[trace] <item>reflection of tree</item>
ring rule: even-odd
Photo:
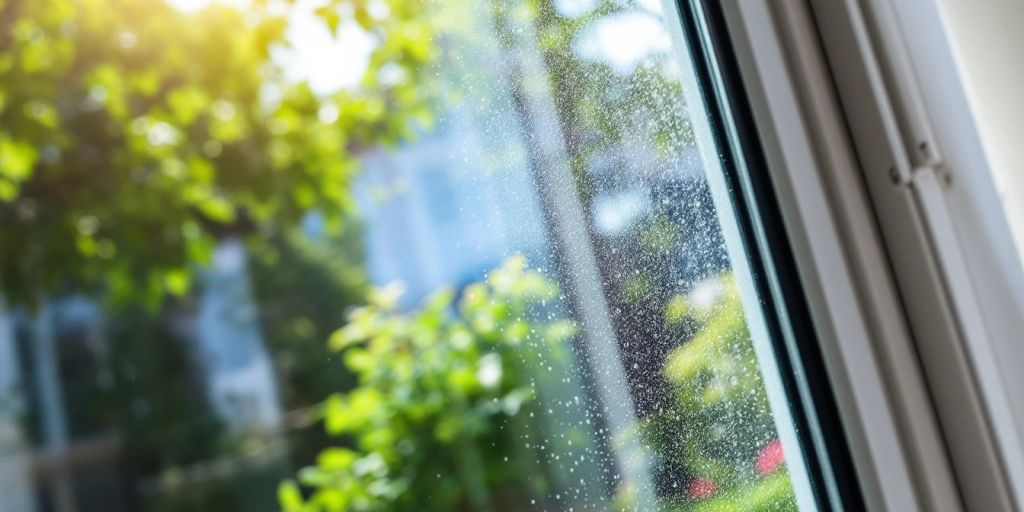
[[[653,52],[625,73],[604,62],[590,61],[577,54],[581,35],[597,23],[637,11],[638,7],[616,2],[599,2],[591,10],[574,17],[562,16],[551,0],[535,0],[537,41],[523,41],[507,31],[503,36],[519,45],[535,45],[540,49],[570,167],[574,175],[596,261],[636,414],[642,418],[672,406],[672,390],[660,371],[670,351],[695,333],[692,324],[672,326],[662,322],[663,310],[673,296],[688,289],[695,282],[727,268],[723,244],[708,189],[695,158],[694,138],[684,109],[679,81],[670,74],[671,57]],[[600,198],[635,193],[643,203],[644,214],[617,232],[606,233],[596,228],[595,217]],[[678,484],[692,478],[689,467],[679,459],[666,456],[654,470],[660,495],[673,495]]]
[[[562,16],[551,1],[539,0],[523,6],[491,2],[484,8],[501,47],[495,52],[469,51],[492,34],[459,25],[443,36],[445,59],[473,61],[456,70],[445,102],[514,119],[492,125],[519,128],[544,207],[562,285],[586,343],[610,340],[612,351],[597,357],[575,354],[589,368],[604,422],[601,458],[589,461],[609,470],[606,483],[649,483],[649,474],[630,480],[628,457],[620,457],[624,445],[641,437],[653,446],[657,488],[615,488],[623,505],[652,504],[651,500],[629,503],[630,492],[657,494],[663,503],[682,506],[720,504],[727,509],[787,506],[786,474],[771,460],[772,422],[732,280],[722,279],[716,304],[707,312],[681,298],[699,282],[728,269],[711,199],[696,161],[694,142],[682,105],[680,87],[664,55],[653,54],[626,72],[577,55],[575,42],[593,25],[636,8],[608,1],[577,17]],[[498,285],[511,274],[508,268],[493,274],[488,285],[470,287],[456,310],[444,294],[420,310],[401,315],[383,298],[355,312],[333,341],[344,348],[344,360],[359,382],[355,389],[330,398],[324,411],[327,430],[340,437],[339,446],[322,451],[317,466],[299,473],[299,481],[314,491],[307,499],[294,484],[282,486],[282,503],[292,510],[527,509],[526,499],[562,503],[558,495],[581,489],[571,482],[564,486],[529,442],[592,434],[593,429],[550,428],[523,415],[545,399],[539,376],[554,355],[521,338],[541,328],[522,318],[522,297],[505,296]],[[641,213],[616,230],[601,230],[595,219],[601,200],[623,194],[639,197]],[[626,375],[613,394],[599,375],[621,363]],[[506,409],[526,391],[539,400]],[[613,425],[624,417],[641,419],[629,429]],[[501,367],[499,382],[485,383]],[[526,357],[521,368],[508,364]],[[495,82],[508,89],[492,91]]]
[[[606,62],[588,60],[578,54],[583,34],[601,22],[613,20],[618,16],[639,13],[661,19],[658,14],[647,11],[632,3],[601,0],[588,11],[571,18],[560,14],[554,0],[533,0],[529,3],[536,12],[534,20],[538,40],[534,43],[542,54],[566,148],[577,183],[580,196],[588,206],[602,185],[597,180],[629,181],[623,177],[607,176],[625,170],[625,161],[629,156],[622,145],[626,143],[639,143],[656,150],[661,158],[683,154],[693,143],[693,135],[682,108],[671,108],[679,105],[681,90],[677,81],[665,76],[662,66],[666,55],[654,51],[626,75],[622,75]],[[595,165],[595,160],[613,160],[604,166]],[[649,169],[647,178],[660,170]]]
[[[607,63],[590,61],[576,54],[581,35],[597,23],[635,12],[657,17],[632,4],[607,1],[599,2],[589,11],[571,18],[560,15],[552,0],[536,0],[538,45],[542,52],[566,147],[590,230],[598,264],[637,411],[641,417],[662,406],[667,397],[664,381],[654,369],[660,368],[666,353],[680,341],[678,333],[666,330],[659,320],[664,303],[675,292],[723,268],[726,264],[714,212],[701,172],[686,157],[694,154],[693,136],[681,100],[680,82],[667,74],[666,64],[672,58],[655,50],[624,74]],[[638,189],[647,210],[645,217],[618,233],[601,233],[594,228],[595,198],[629,192]]]
[[[781,447],[776,436],[773,417],[770,409],[734,278],[728,274],[703,281],[689,296],[674,296],[664,311],[664,323],[671,325],[690,324],[696,333],[685,344],[671,351],[662,370],[672,389],[672,401],[642,424],[642,432],[657,448],[658,453],[667,460],[682,464],[695,476],[686,486],[680,485],[672,500],[682,504],[692,503],[701,511],[705,506],[709,510],[795,510],[795,499],[782,467]],[[716,509],[712,505],[716,502],[736,504]]]
[[[685,501],[691,487],[705,485],[700,497],[723,496],[740,488],[755,501],[761,497],[768,508],[792,507],[786,476],[773,476],[765,486],[751,476],[754,461],[774,437],[774,426],[732,279],[724,280],[727,290],[711,319],[683,316],[668,323],[664,314],[697,284],[729,268],[712,200],[696,154],[696,149],[671,57],[654,51],[627,71],[579,56],[577,43],[590,27],[642,9],[627,3],[597,2],[590,11],[570,17],[560,14],[554,1],[532,1],[536,40],[525,40],[513,20],[516,11],[497,12],[498,35],[514,53],[539,48],[564,148],[576,184],[619,349],[635,411],[655,445],[657,463],[654,469],[659,496],[671,501]],[[614,231],[599,229],[597,218],[603,199],[623,198],[641,202],[642,213]],[[702,393],[707,385],[736,391],[711,401]],[[517,108],[529,129],[537,129],[528,105]],[[696,376],[679,369],[683,360],[698,368]],[[760,495],[760,487],[773,489]]]

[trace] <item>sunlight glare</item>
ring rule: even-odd
[[[357,86],[366,71],[374,44],[371,36],[355,23],[343,22],[339,28],[337,36],[331,34],[323,22],[315,16],[314,10],[324,4],[322,0],[300,0],[289,8],[289,27],[285,36],[289,46],[276,48],[272,52],[272,58],[284,71],[285,78],[293,82],[307,81],[314,92],[319,95],[329,95],[341,89]],[[221,4],[243,9],[251,5],[251,0],[167,0],[170,5],[184,12],[196,12],[213,4]]]

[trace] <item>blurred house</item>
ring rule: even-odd
[[[0,314],[0,496],[0,512],[72,511],[95,509],[95,503],[103,503],[103,510],[133,510],[117,456],[123,448],[122,435],[109,420],[112,380],[111,342],[106,331],[104,313],[94,301],[73,295],[51,300],[32,314],[22,308]],[[247,274],[245,252],[240,242],[227,240],[216,250],[212,267],[202,273],[196,305],[169,315],[172,330],[183,340],[195,375],[185,377],[198,382],[204,398],[227,433],[272,432],[281,427],[282,415],[272,363],[264,345]],[[153,408],[154,403],[131,403],[134,408]],[[154,343],[141,334],[136,343]]]
[[[461,287],[484,277],[487,272],[515,254],[524,254],[532,265],[542,267],[550,262],[544,219],[525,153],[512,135],[517,128],[508,125],[506,116],[496,116],[484,127],[465,110],[456,110],[436,130],[396,149],[375,149],[363,159],[363,168],[355,189],[365,229],[366,263],[370,281],[379,286],[398,280],[407,288],[402,300],[403,307],[411,307],[442,286]]]
[[[196,358],[202,367],[208,396],[219,416],[230,428],[241,430],[255,428],[273,431],[281,426],[282,411],[277,392],[277,384],[272,360],[264,344],[259,324],[257,306],[249,283],[245,249],[239,240],[229,240],[222,243],[216,251],[212,268],[203,274],[200,306],[195,317]]]

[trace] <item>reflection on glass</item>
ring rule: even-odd
[[[379,126],[401,100],[317,106],[317,95],[359,87],[337,72],[318,73],[308,57],[335,45],[374,57],[374,20],[397,14],[404,2],[303,3],[289,16],[291,46],[268,53],[286,78],[314,84],[294,112],[279,112],[258,147],[232,143],[242,132],[204,142],[200,148],[214,162],[227,149],[236,160],[266,145],[271,167],[306,150],[316,166],[328,165],[333,144],[358,155],[358,170],[336,184],[344,193],[299,180],[285,200],[294,229],[271,232],[259,213],[270,206],[242,194],[260,234],[223,228],[216,232],[190,284],[176,273],[164,277],[170,299],[109,304],[107,287],[76,284],[50,290],[39,300],[14,300],[0,318],[0,465],[0,510],[474,510],[792,510],[801,481],[792,481],[778,427],[784,415],[769,399],[747,320],[741,297],[755,293],[732,269],[742,255],[727,250],[725,236],[735,219],[720,220],[703,160],[693,125],[707,122],[700,107],[684,104],[685,50],[672,45],[671,19],[658,1],[558,0],[440,0],[423,14],[432,28],[431,56],[415,72],[357,56],[344,58],[393,92],[416,90],[427,100],[412,133],[376,138],[338,126]],[[161,148],[188,134],[150,119],[142,144]],[[179,159],[194,173],[218,173],[173,150],[162,157],[172,179]],[[256,110],[292,100],[267,85]],[[212,117],[224,122],[239,115],[230,103],[211,102]],[[319,25],[336,9],[344,19],[337,39]],[[197,205],[215,225],[221,202]],[[99,228],[85,216],[75,227],[84,237]],[[353,198],[341,215],[323,205]],[[172,8],[187,13],[205,6],[178,1]],[[272,172],[314,173],[291,163]],[[294,122],[305,110],[320,124]],[[121,35],[119,45],[135,46],[135,36]]]

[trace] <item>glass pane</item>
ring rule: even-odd
[[[679,45],[677,15],[656,0],[360,0],[255,2],[7,0],[17,22],[0,25],[0,246],[0,274],[7,303],[0,321],[0,511],[128,510],[787,510],[814,506],[730,200],[687,50]]]

